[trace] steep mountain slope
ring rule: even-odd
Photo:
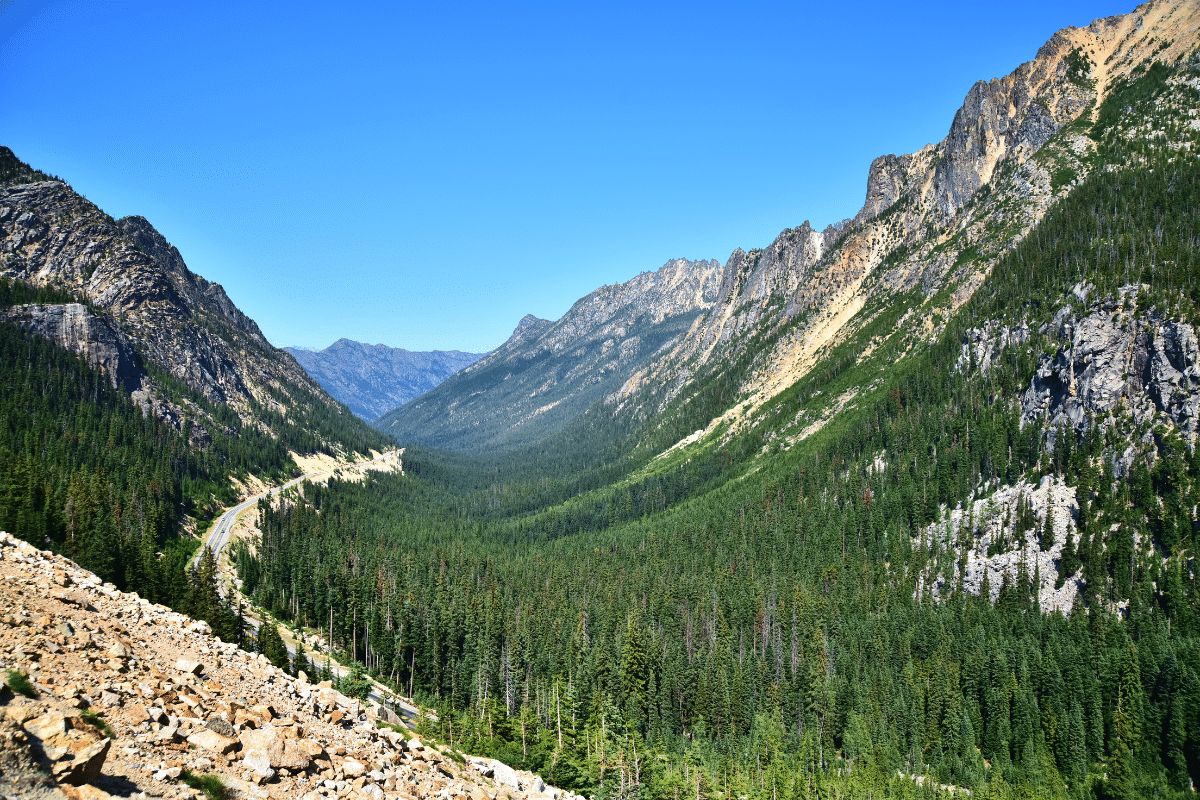
[[[514,446],[559,432],[582,412],[622,385],[631,375],[686,330],[696,316],[716,299],[718,266],[715,262],[675,259],[656,271],[643,273],[625,283],[600,288],[579,301],[556,323],[525,316],[505,344],[424,396],[380,419],[376,425],[403,443],[418,443],[458,450]]]
[[[64,559],[44,553],[0,531],[0,670],[12,686],[14,673],[28,680],[29,697],[16,694],[0,680],[0,793],[5,797],[100,800],[115,796],[196,797],[189,781],[202,775],[232,798],[392,798],[439,797],[573,799],[536,778],[482,758],[463,763],[460,755],[423,743],[411,733],[376,724],[387,715],[376,703],[349,698],[327,684],[289,675],[259,654],[250,654],[214,637],[207,625],[119,591]]]
[[[270,432],[298,450],[343,447],[358,449],[376,440],[308,376],[291,357],[271,347],[256,324],[235,307],[222,288],[189,271],[179,253],[142,217],[114,220],[63,183],[32,170],[5,148],[0,149],[0,174],[7,176],[0,188],[0,276],[68,294],[87,304],[68,309],[34,306],[14,309],[9,318],[85,356],[112,375],[144,409],[178,427],[186,420],[205,429],[225,427],[210,407],[228,407],[246,425]],[[99,352],[114,349],[127,353],[119,362]],[[199,441],[211,430],[193,434]]]
[[[452,375],[480,359],[483,354],[449,351],[415,352],[379,344],[370,345],[342,338],[320,351],[297,348],[284,348],[328,393],[364,420],[373,420],[427,392]]]
[[[955,115],[946,138],[913,154],[880,156],[870,165],[865,204],[854,218],[816,232],[807,223],[784,231],[767,248],[735,251],[706,286],[712,298],[701,304],[687,331],[675,331],[655,352],[621,365],[628,376],[596,406],[598,383],[579,384],[575,364],[551,368],[540,360],[547,352],[534,336],[515,337],[492,356],[402,412],[380,421],[380,426],[407,441],[459,449],[508,441],[540,441],[587,415],[586,424],[608,426],[617,437],[638,419],[643,459],[670,448],[699,445],[719,430],[724,437],[757,419],[759,410],[805,375],[839,342],[870,327],[878,332],[884,311],[906,305],[904,322],[881,332],[927,341],[976,290],[999,258],[1014,247],[1049,209],[1094,169],[1097,141],[1088,131],[1104,101],[1156,62],[1178,65],[1196,51],[1200,12],[1192,0],[1156,0],[1125,15],[1058,32],[1028,61],[1006,77],[975,83]],[[607,347],[620,351],[622,333],[635,343],[634,332],[617,330]],[[531,366],[547,377],[519,380]],[[555,424],[538,424],[549,413]]]
[[[609,401],[623,410],[647,416],[682,398],[689,422],[710,432],[741,422],[808,372],[830,345],[863,328],[886,307],[910,292],[918,303],[905,320],[914,337],[931,337],[942,322],[976,290],[998,259],[1024,237],[1049,208],[1092,170],[1097,143],[1086,129],[1112,92],[1156,62],[1176,64],[1194,55],[1200,33],[1200,5],[1190,0],[1157,0],[1128,14],[1057,32],[1031,60],[1003,78],[975,83],[955,116],[946,138],[911,155],[878,157],[870,167],[865,204],[855,218],[818,234],[805,227],[784,232],[766,249],[734,253],[724,267],[719,299],[675,345],[630,379]],[[719,407],[704,398],[702,387],[718,380],[737,385],[736,400]]]
[[[610,797],[1040,797],[1078,800],[1189,799],[1200,784],[1200,618],[1198,417],[1200,405],[1200,54],[1200,3],[1156,0],[1129,14],[1057,34],[1027,66],[972,90],[944,143],[874,164],[864,211],[828,231],[788,230],[771,247],[731,257],[712,306],[620,389],[535,446],[487,462],[424,451],[408,462],[411,479],[325,487],[263,517],[264,547],[242,566],[249,592],[306,625],[326,625],[363,660],[441,700],[440,723],[479,747],[552,769],[559,783]],[[569,452],[582,425],[618,441],[612,461],[596,467]],[[521,335],[535,341],[551,324],[529,319]],[[538,474],[517,472],[528,459],[543,463]],[[379,639],[385,623],[406,636]]]

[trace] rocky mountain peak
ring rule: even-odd
[[[36,176],[8,151],[0,154],[0,173],[17,176],[0,185],[0,276],[61,290],[88,302],[138,355],[144,364],[161,369],[209,401],[229,405],[250,422],[260,406],[278,411],[323,408],[323,413],[344,414],[296,364],[269,344],[256,324],[234,305],[221,286],[190,272],[181,255],[144,217],[130,216],[116,221],[59,180],[25,180]],[[47,330],[83,332],[79,325],[41,325]],[[40,316],[48,320],[82,319],[78,314],[65,315],[46,312]],[[81,337],[72,348],[85,355],[89,337]],[[137,384],[147,390],[144,374]]]
[[[540,328],[552,324],[550,320],[543,319],[531,314],[526,314],[518,323],[510,337],[511,338],[522,336],[531,330]]]
[[[914,290],[931,297],[952,278],[960,281],[953,303],[965,302],[995,260],[1035,224],[1063,191],[1051,174],[1052,161],[1033,158],[1056,136],[1074,176],[1088,169],[1083,155],[1096,145],[1083,133],[1073,134],[1067,127],[1085,114],[1095,114],[1110,92],[1153,62],[1178,63],[1196,50],[1200,28],[1200,5],[1193,0],[1153,0],[1128,14],[1057,32],[1031,59],[1004,77],[976,82],[968,91],[943,140],[906,155],[881,155],[870,164],[864,206],[853,219],[815,234],[808,225],[785,230],[767,248],[734,251],[724,267],[719,297],[679,342],[630,379],[610,400],[622,408],[668,403],[702,371],[721,371],[729,364],[750,364],[745,373],[736,377],[744,401],[709,423],[710,430],[723,420],[741,418],[791,385],[811,367],[818,351],[840,340],[863,307],[886,292]],[[772,343],[751,353],[746,351],[749,341]],[[666,387],[666,392],[640,394],[645,386]]]

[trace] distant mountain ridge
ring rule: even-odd
[[[447,378],[482,358],[483,354],[455,351],[412,351],[380,344],[368,344],[342,338],[322,350],[288,347],[282,348],[293,356],[311,377],[336,399],[345,404],[353,413],[368,421],[376,419],[434,388]]]
[[[376,421],[377,426],[403,443],[408,442],[459,450],[513,446],[562,429],[590,406],[616,390],[687,330],[697,316],[717,299],[721,267],[715,260],[697,261],[680,258],[669,261],[657,271],[643,272],[625,283],[603,286],[575,303],[563,317],[553,322],[528,315],[519,322],[510,338],[499,348],[425,395]]]

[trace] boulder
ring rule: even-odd
[[[209,717],[205,724],[206,728],[228,738],[236,738],[237,734],[232,724],[225,718],[219,716]]]
[[[239,745],[238,740],[221,734],[214,730],[206,728],[188,736],[187,741],[199,748],[221,754],[225,754],[235,751]]]
[[[275,770],[286,769],[295,772],[307,770],[315,754],[310,752],[311,744],[305,741],[286,737],[282,729],[272,724],[268,724],[259,729],[242,731],[240,737],[243,754],[243,762],[256,773],[261,773],[264,764]]]
[[[200,674],[203,670],[203,665],[198,661],[184,657],[180,657],[176,662],[175,667],[180,671],[187,674]]]
[[[23,726],[28,733],[40,740],[44,741],[49,740],[58,735],[65,734],[71,727],[66,715],[59,711],[52,710],[25,722]]]
[[[65,760],[54,765],[53,772],[58,781],[76,785],[81,785],[95,782],[99,777],[111,745],[111,739],[105,738],[84,747],[77,752],[69,760]]]

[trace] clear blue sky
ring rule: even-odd
[[[0,140],[38,168],[59,174],[112,215],[144,214],[178,247],[193,270],[220,283],[276,344],[323,346],[341,336],[417,349],[489,349],[504,339],[525,312],[556,319],[577,297],[678,256],[725,259],[734,247],[764,246],[780,230],[808,219],[818,226],[852,215],[862,203],[867,165],[876,154],[911,151],[943,136],[965,92],[976,79],[1000,76],[1029,58],[1057,28],[1132,9],[1133,0],[879,3],[415,3],[346,4],[330,3],[40,2],[0,0]]]

